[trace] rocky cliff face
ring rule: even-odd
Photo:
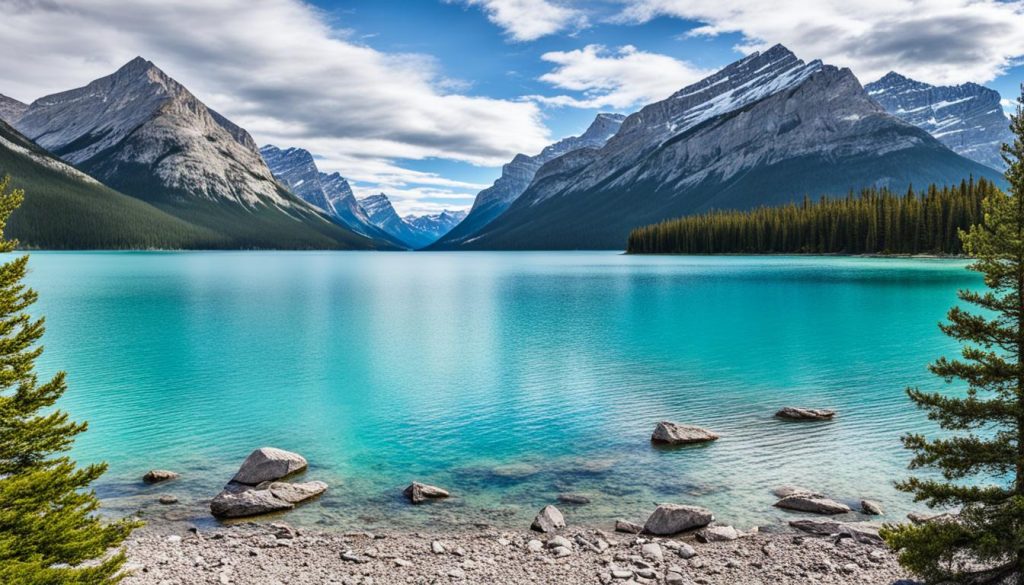
[[[995,172],[953,153],[924,131],[888,115],[864,90],[849,70],[802,61],[781,45],[762,53],[754,53],[715,74],[627,117],[616,135],[602,148],[578,150],[544,164],[536,173],[532,184],[500,217],[472,239],[462,243],[464,248],[622,248],[632,227],[714,208],[746,208],[789,201],[806,195],[841,194],[868,186],[886,186],[904,190],[910,182],[916,185],[957,181],[970,174],[998,179]]]
[[[889,113],[928,132],[959,155],[1002,171],[1006,166],[1000,155],[1001,144],[1012,142],[1013,137],[1009,129],[1009,121],[1000,104],[1001,96],[994,90],[972,83],[953,86],[935,86],[913,80],[891,71],[880,80],[866,85],[865,90]]]
[[[385,194],[382,193],[359,199],[359,203],[373,224],[404,244],[404,246],[413,249],[421,249],[433,243],[465,217],[465,212],[453,212],[447,211],[434,215],[400,217]]]
[[[437,243],[436,247],[454,247],[473,236],[507,209],[529,186],[538,170],[543,164],[575,150],[602,147],[618,130],[626,116],[612,113],[600,113],[582,135],[567,138],[546,147],[538,154],[534,156],[519,154],[502,168],[502,174],[491,187],[479,193],[466,219]]]
[[[27,109],[28,105],[0,93],[0,120],[12,125],[16,123]]]
[[[407,216],[402,219],[414,229],[424,234],[430,239],[431,243],[439,239],[448,233],[468,216],[468,211],[455,211],[443,210],[441,213],[418,216]]]
[[[290,208],[300,203],[282,190],[261,158],[252,139],[247,132],[208,108],[185,88],[148,61],[137,57],[112,75],[96,80],[84,87],[40,98],[31,104],[14,126],[40,145],[98,179],[126,193],[148,200],[170,199],[183,200],[195,199],[248,206],[263,205]]]

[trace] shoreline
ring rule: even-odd
[[[609,527],[568,526],[555,534],[487,528],[463,531],[416,532],[396,531],[339,533],[320,530],[295,529],[283,522],[258,523],[244,522],[207,531],[191,530],[177,532],[159,528],[143,529],[127,543],[129,577],[123,583],[130,585],[162,585],[204,583],[227,585],[267,584],[296,585],[335,583],[346,585],[380,585],[403,583],[470,583],[507,584],[536,583],[626,585],[648,584],[689,585],[836,583],[895,583],[909,578],[890,550],[875,542],[861,542],[849,537],[817,536],[774,525],[746,533],[732,541],[698,542],[693,532],[667,537],[612,532]]]

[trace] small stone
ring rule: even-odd
[[[841,569],[843,572],[848,574],[856,572],[860,568],[854,563],[847,563],[842,566]]]
[[[731,559],[726,563],[726,567],[731,568],[739,568],[743,565],[735,559]]]
[[[438,541],[433,541],[431,544],[431,549],[434,554],[443,554],[447,552],[446,548],[443,544]]]
[[[142,479],[145,483],[155,483],[177,479],[181,475],[175,472],[166,470],[155,469],[147,472]]]
[[[163,495],[159,497],[158,501],[160,504],[169,505],[178,503],[178,498],[172,495]]]
[[[863,513],[871,515],[883,515],[884,511],[882,507],[878,502],[871,500],[861,500],[861,509]]]
[[[622,580],[629,579],[633,577],[633,571],[629,570],[621,569],[617,569],[610,572],[613,578]]]
[[[733,541],[740,537],[740,533],[733,526],[709,526],[699,531],[696,536],[697,540],[703,543],[716,542]]]
[[[663,553],[661,547],[656,543],[647,543],[642,546],[641,551],[642,557],[649,560],[660,562],[663,558]]]
[[[639,534],[643,530],[643,526],[635,523],[620,519],[615,521],[615,531],[618,532],[634,534]]]
[[[656,578],[657,574],[653,569],[649,568],[643,568],[635,570],[635,575],[640,578],[651,579]]]
[[[558,535],[551,538],[546,544],[547,548],[552,548],[563,547],[571,549],[572,545],[569,540],[564,537],[560,535]]]
[[[697,551],[690,545],[686,543],[682,543],[678,548],[677,553],[681,558],[686,559],[691,559],[697,555]]]
[[[527,544],[527,549],[532,552],[540,552],[543,548],[543,544],[540,540],[532,539]]]
[[[553,553],[556,558],[561,558],[569,556],[572,554],[572,549],[562,546],[558,546],[553,549]]]
[[[456,569],[449,570],[447,573],[448,576],[454,579],[462,579],[466,577],[465,571],[459,568],[454,568]]]
[[[367,563],[369,561],[361,557],[349,550],[341,553],[340,558],[345,561],[354,563],[359,564]]]
[[[683,577],[680,573],[676,572],[668,572],[665,578],[666,585],[684,585],[685,582]]]
[[[166,537],[166,541],[170,543],[175,543],[173,544],[179,543],[182,541],[182,537],[178,535],[170,535]]]
[[[555,506],[547,505],[536,516],[530,529],[545,533],[553,533],[565,527],[566,525],[562,514]]]
[[[403,567],[403,568],[412,566],[412,563],[409,561],[401,558],[397,558],[393,560],[396,566]]]
[[[869,552],[868,557],[872,562],[880,563],[885,561],[887,556],[885,552],[876,549]]]

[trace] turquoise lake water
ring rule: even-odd
[[[206,505],[253,448],[270,445],[300,452],[311,461],[305,477],[330,483],[326,496],[287,515],[292,523],[342,529],[485,524],[526,527],[535,511],[565,491],[589,496],[592,504],[561,507],[570,523],[605,523],[619,517],[643,520],[657,502],[699,503],[740,528],[790,517],[773,507],[772,486],[795,482],[852,503],[864,496],[882,501],[893,519],[920,508],[892,487],[910,459],[898,440],[903,432],[934,428],[904,395],[905,386],[943,387],[925,368],[930,361],[957,348],[935,326],[956,301],[955,289],[982,285],[961,261],[851,258],[759,257],[639,257],[608,253],[406,253],[196,252],[192,253],[32,253],[30,282],[41,293],[37,309],[48,317],[41,371],[68,370],[70,389],[61,406],[91,425],[73,452],[81,461],[106,460],[111,469],[96,487],[112,515],[141,509],[148,519],[210,525]],[[694,448],[657,449],[648,442],[655,423],[664,419],[704,426],[723,435],[719,442]],[[414,508],[401,499],[401,489],[414,479],[450,488],[453,499]],[[771,417],[783,405],[838,408],[839,416],[831,423],[785,423]],[[147,487],[137,479],[151,467],[180,471],[182,481]],[[179,496],[181,505],[161,506],[154,499],[165,492]]]

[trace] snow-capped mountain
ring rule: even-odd
[[[521,154],[516,155],[513,160],[503,166],[501,175],[492,186],[480,192],[475,199],[474,204],[465,220],[449,232],[434,245],[435,248],[451,248],[472,237],[507,209],[529,186],[539,168],[545,163],[575,150],[586,148],[600,148],[618,131],[625,117],[621,114],[607,113],[600,113],[583,134],[566,138],[544,148],[539,154],[532,156]]]
[[[12,125],[16,123],[20,118],[28,107],[28,105],[0,93],[0,120]]]
[[[911,79],[891,71],[882,78],[865,86],[870,96],[883,106],[890,114],[927,131],[944,144],[962,156],[1001,171],[1006,166],[1000,155],[1001,144],[1012,142],[1013,138],[1009,128],[1009,121],[1000,104],[1001,95],[996,91],[971,82],[955,86],[935,86]]]
[[[84,87],[40,98],[31,104],[14,126],[43,147],[111,186],[144,199],[177,198],[230,202],[250,207],[261,204],[287,208],[296,206],[297,200],[287,196],[271,175],[248,133],[208,108],[185,88],[150,62],[138,57],[111,75],[94,81]]]
[[[387,240],[401,247],[402,243],[395,239],[372,223],[364,210],[358,203],[347,180],[337,172],[328,174],[320,171],[311,152],[300,148],[290,148],[282,149],[272,145],[266,145],[260,148],[260,153],[276,179],[290,189],[292,193],[327,213],[357,233],[373,238]]]
[[[457,211],[443,210],[441,213],[418,216],[410,215],[404,217],[403,220],[415,229],[431,238],[431,242],[435,241],[449,233],[452,229],[466,218],[469,213],[465,210]]]
[[[60,158],[121,192],[148,201],[169,212],[219,232],[228,232],[229,246],[252,247],[312,247],[373,248],[381,245],[330,220],[325,214],[288,191],[276,181],[260,155],[252,138],[246,131],[210,109],[185,88],[150,62],[137,57],[109,76],[98,79],[84,87],[40,98],[32,103],[14,125],[19,131]]]
[[[403,243],[407,247],[413,249],[420,249],[431,244],[464,217],[465,212],[453,212],[445,211],[438,215],[400,217],[385,194],[382,193],[370,196],[357,200],[365,211],[372,223]]]
[[[740,209],[785,202],[808,195],[841,194],[869,186],[887,186],[904,191],[908,185],[957,182],[971,174],[1001,181],[997,172],[954,153],[924,131],[890,115],[871,98],[849,70],[802,60],[780,44],[762,53],[755,53],[688,87],[625,118],[618,132],[600,149],[577,149],[542,165],[528,188],[507,210],[484,229],[462,243],[462,249],[495,249],[622,248],[631,228],[682,215],[717,208]]]

